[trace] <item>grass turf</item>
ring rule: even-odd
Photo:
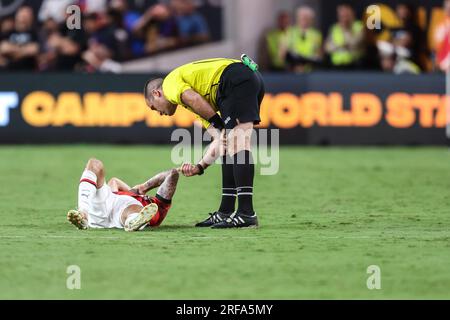
[[[262,228],[250,230],[225,230],[198,229],[191,227],[219,204],[220,166],[214,166],[204,177],[182,178],[171,211],[160,229],[138,233],[126,233],[121,230],[100,230],[78,231],[65,221],[66,211],[76,205],[77,183],[85,161],[92,156],[102,159],[105,164],[108,177],[119,176],[133,184],[169,167],[170,149],[166,147],[79,146],[0,147],[0,173],[2,184],[0,192],[0,298],[67,299],[271,299],[340,298],[367,299],[450,298],[450,217],[448,207],[450,196],[450,154],[446,148],[282,148],[280,156],[280,172],[274,176],[257,176],[255,201]],[[78,265],[81,269],[81,290],[67,290],[66,285],[68,265]],[[368,290],[366,285],[368,265],[378,265],[381,269],[381,290]]]

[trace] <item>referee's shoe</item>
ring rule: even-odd
[[[232,215],[223,221],[215,224],[211,227],[214,229],[240,228],[257,228],[258,226],[258,219],[255,213],[251,216],[240,213],[233,213]]]
[[[217,211],[213,213],[209,213],[209,217],[203,221],[196,224],[195,227],[210,227],[216,224],[224,221],[231,216],[231,214],[227,214]]]

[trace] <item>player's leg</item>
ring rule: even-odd
[[[144,207],[141,205],[130,205],[121,213],[120,222],[124,229],[124,230],[129,232],[142,230],[152,219],[157,214],[158,210],[158,205],[152,203]]]
[[[96,193],[97,189],[101,189],[105,182],[105,177],[104,166],[102,162],[97,159],[91,158],[87,163],[84,171],[81,176],[80,181],[78,195],[78,210],[84,213],[88,214],[89,210],[91,209],[92,201]]]
[[[139,213],[143,208],[143,206],[141,205],[130,205],[130,206],[123,210],[120,217],[120,223],[123,225],[125,225],[129,217]]]
[[[171,169],[173,170],[168,171],[166,176],[163,182],[159,187],[157,191],[156,197],[154,199],[154,204],[157,204],[158,208],[158,211],[155,216],[151,219],[150,224],[151,227],[156,227],[160,225],[166,217],[171,205],[172,200],[175,193],[179,177],[179,172],[175,169]]]
[[[78,191],[78,206],[77,210],[70,210],[67,215],[67,219],[79,229],[88,229],[88,214],[92,207],[92,201],[96,195],[97,189],[100,189],[104,185],[105,181],[104,165],[100,160],[92,158],[87,163],[84,171],[81,176]]]

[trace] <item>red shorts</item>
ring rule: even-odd
[[[156,204],[158,205],[158,210],[156,214],[151,220],[149,223],[149,226],[154,227],[158,227],[163,221],[167,215],[168,212],[171,206],[171,204],[161,200],[157,197],[151,197],[151,201]]]

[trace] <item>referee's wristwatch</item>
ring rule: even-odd
[[[195,166],[197,167],[199,171],[198,175],[202,175],[204,174],[204,170],[205,170],[201,164],[200,163]]]

